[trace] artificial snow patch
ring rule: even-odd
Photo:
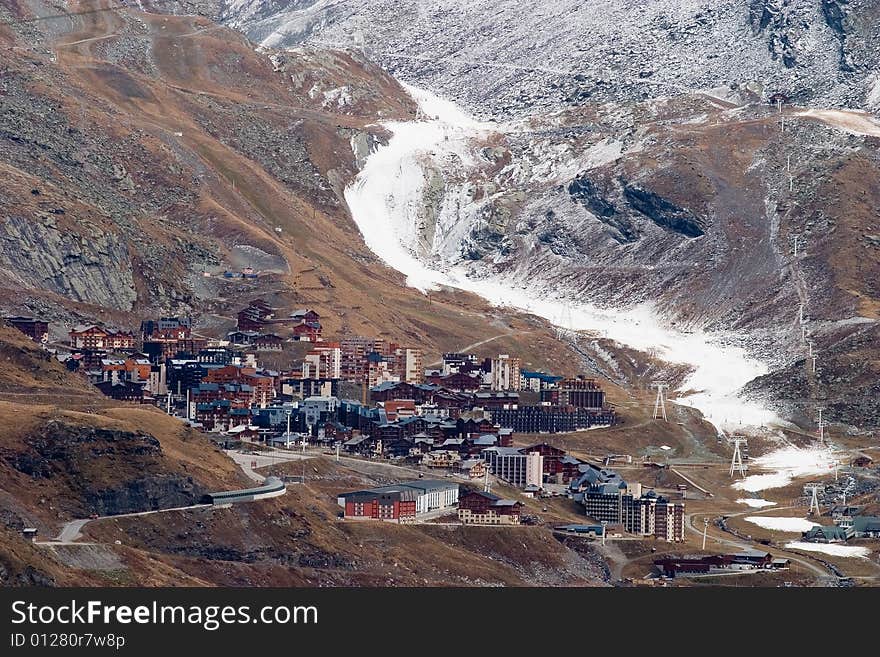
[[[685,333],[663,324],[655,307],[645,304],[625,309],[602,309],[561,296],[557,288],[549,289],[533,279],[524,284],[494,273],[471,271],[465,264],[449,259],[449,253],[435,246],[423,244],[419,226],[423,223],[432,170],[447,171],[451,162],[464,169],[477,160],[476,147],[490,135],[512,129],[509,125],[474,120],[452,103],[426,91],[405,85],[420,107],[422,120],[406,122],[388,122],[383,125],[393,134],[390,140],[369,156],[363,169],[345,192],[346,201],[368,247],[389,266],[407,275],[407,284],[422,291],[448,286],[470,291],[497,305],[521,309],[542,317],[569,330],[588,331],[607,334],[620,344],[643,351],[653,350],[666,361],[691,365],[694,370],[680,389],[689,393],[676,399],[677,403],[697,408],[717,427],[759,426],[779,419],[762,404],[743,400],[737,395],[745,384],[769,371],[766,365],[748,356],[743,348],[722,344],[723,335],[696,331]],[[447,223],[442,215],[437,222],[437,232],[448,243],[458,246],[457,212]],[[608,144],[612,154],[617,148]]]
[[[809,476],[828,474],[833,471],[835,460],[832,450],[826,447],[799,448],[795,446],[788,446],[751,460],[749,467],[774,471],[763,474],[755,474],[733,484],[734,489],[754,492],[786,486],[796,479]]]
[[[745,520],[762,528],[774,531],[801,533],[808,531],[812,528],[820,525],[802,518],[792,517],[748,516]]]
[[[808,542],[796,541],[787,543],[785,547],[790,549],[794,549],[812,552],[817,552],[840,557],[867,558],[870,553],[868,548],[860,546],[850,546],[838,544],[810,543]]]
[[[741,498],[736,500],[737,503],[743,504],[748,506],[752,508],[762,508],[776,505],[777,503],[763,499],[749,498]]]

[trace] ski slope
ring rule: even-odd
[[[765,364],[749,356],[743,348],[730,345],[730,336],[698,332],[684,333],[664,324],[655,309],[646,304],[615,310],[595,307],[541,280],[517,281],[492,271],[471,272],[465,264],[450,257],[448,249],[434,248],[427,255],[417,242],[418,212],[429,184],[429,170],[442,169],[442,162],[454,162],[465,169],[474,158],[472,144],[496,132],[515,130],[515,126],[475,120],[452,103],[422,89],[408,86],[408,91],[419,104],[423,117],[420,121],[383,123],[393,136],[368,157],[363,169],[345,192],[346,201],[368,247],[389,266],[405,274],[409,285],[423,291],[448,286],[475,293],[493,304],[525,310],[558,324],[564,316],[567,330],[601,332],[625,346],[644,351],[654,349],[659,357],[671,362],[689,364],[693,369],[676,402],[699,409],[709,421],[721,428],[760,426],[779,419],[765,405],[741,399],[737,394],[747,382],[770,371]],[[442,210],[439,221],[440,232],[444,229]]]

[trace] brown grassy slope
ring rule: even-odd
[[[240,485],[243,481],[231,461],[215,449],[205,437],[185,430],[180,422],[155,409],[110,405],[88,413],[63,410],[55,406],[38,406],[0,402],[0,418],[8,428],[0,442],[0,481],[9,506],[30,524],[44,528],[43,535],[52,535],[57,523],[86,516],[94,510],[102,513],[144,510],[161,503],[162,495],[174,492],[162,490],[163,482],[172,482],[176,488],[190,480],[197,498],[199,490],[221,490]],[[140,483],[155,485],[157,490],[147,488],[142,499],[129,499],[128,487]]]
[[[88,573],[71,571],[43,549],[23,539],[17,530],[0,527],[0,586],[77,586],[100,585],[100,579]]]
[[[229,585],[452,585],[599,584],[602,569],[559,544],[544,527],[525,527],[508,529],[489,527],[450,528],[427,525],[402,526],[388,523],[336,521],[335,494],[367,482],[325,459],[311,460],[321,477],[302,486],[292,485],[284,497],[223,509],[214,509],[93,523],[87,528],[88,536],[106,542],[118,539],[132,548],[163,555],[157,558],[185,572],[208,576],[214,581]]]
[[[306,51],[287,56],[281,71],[237,34],[193,17],[148,15],[133,11],[93,13],[76,19],[64,35],[47,37],[56,49],[57,64],[34,52],[12,51],[9,63],[11,79],[27,93],[31,105],[45,104],[55,118],[40,156],[27,140],[13,142],[5,167],[11,182],[3,213],[23,215],[40,224],[50,220],[51,208],[62,207],[66,213],[54,221],[66,232],[87,234],[88,225],[128,242],[137,301],[131,312],[64,298],[39,281],[27,280],[27,295],[8,293],[1,299],[10,307],[28,300],[50,305],[57,313],[100,319],[122,326],[136,326],[141,314],[161,305],[164,310],[192,306],[204,314],[206,324],[229,317],[247,301],[262,295],[283,309],[312,305],[321,312],[328,335],[344,329],[424,344],[431,354],[462,347],[511,323],[520,331],[536,328],[508,311],[494,310],[471,295],[449,291],[427,297],[405,287],[403,277],[383,266],[364,246],[340,196],[345,183],[356,173],[350,138],[367,130],[378,118],[406,118],[415,108],[396,82],[379,69],[347,54]],[[203,265],[216,272],[228,265],[235,245],[250,245],[287,262],[286,268],[249,284],[199,277]],[[350,86],[355,101],[349,106],[324,105],[323,94],[309,95],[314,86]],[[112,165],[123,166],[132,179],[132,189],[112,179]],[[541,328],[518,343],[529,350],[532,339],[549,335]],[[539,367],[543,345],[527,358]],[[64,151],[73,140],[76,157]],[[80,2],[72,8],[88,8],[96,3]],[[99,176],[83,177],[83,166]],[[105,196],[90,189],[94,181]],[[24,123],[41,120],[33,114]],[[549,359],[563,364],[567,357]]]
[[[0,391],[0,398],[16,396],[25,397],[22,401],[33,401],[36,395],[55,395],[65,392],[83,396],[90,399],[98,399],[101,395],[83,378],[72,374],[52,356],[22,333],[4,322],[0,322]]]

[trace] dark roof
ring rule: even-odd
[[[462,496],[467,495],[477,495],[489,500],[493,502],[497,501],[501,499],[500,497],[489,492],[481,490],[471,488],[463,491]]]
[[[842,541],[847,539],[845,529],[835,526],[816,526],[811,528],[803,534],[804,538],[818,540],[838,540]]]
[[[853,518],[852,527],[855,532],[880,532],[880,517],[874,516],[857,516]]]
[[[543,372],[522,370],[521,369],[520,373],[522,377],[527,378],[536,378],[548,383],[556,383],[564,378],[561,376],[557,376],[548,374]]]

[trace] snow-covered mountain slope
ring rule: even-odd
[[[880,3],[864,0],[596,0],[588,4],[571,0],[318,0],[232,0],[224,6],[221,18],[270,50],[300,44],[357,49],[430,97],[421,122],[386,125],[394,135],[388,145],[352,140],[365,175],[345,195],[368,244],[421,287],[448,282],[512,303],[525,297],[618,313],[646,306],[668,331],[705,335],[738,348],[770,372],[748,386],[751,393],[785,400],[784,415],[811,423],[818,396],[841,422],[880,424],[875,395],[880,369],[880,263],[875,208],[880,206],[880,158],[875,144],[880,126],[869,113],[879,103]],[[808,364],[809,341],[826,357],[815,372]],[[783,93],[781,110],[771,101]]]
[[[865,107],[878,103],[877,68],[880,57],[880,5],[871,0],[613,0],[394,0],[228,0],[221,18],[265,46],[282,47],[309,41],[338,47],[361,48],[398,77],[458,102],[478,117],[519,116],[555,108],[614,100],[634,100],[726,86],[749,85],[766,93],[783,92],[806,105]]]
[[[366,165],[345,194],[354,219],[370,248],[388,264],[407,275],[409,284],[424,290],[443,285],[471,291],[499,305],[515,307],[543,317],[567,329],[609,335],[620,344],[643,351],[655,351],[663,360],[690,365],[694,370],[681,387],[680,403],[694,406],[719,427],[758,426],[777,417],[762,403],[748,402],[738,397],[740,388],[769,371],[766,365],[733,342],[731,335],[712,335],[699,330],[686,332],[665,326],[651,304],[632,305],[628,308],[597,307],[568,287],[555,287],[544,275],[524,276],[490,266],[468,267],[468,258],[459,251],[468,231],[480,228],[460,219],[466,216],[479,225],[479,215],[491,206],[491,194],[476,201],[467,174],[480,171],[493,156],[491,144],[526,128],[516,124],[505,125],[474,121],[452,104],[428,92],[412,87],[408,88],[423,110],[422,121],[385,123],[394,136],[367,159]],[[617,150],[603,145],[597,152]]]
[[[841,199],[828,173],[857,164],[876,170],[880,163],[868,140],[880,131],[880,123],[866,114],[784,109],[703,95],[573,110],[523,121],[478,122],[432,94],[411,88],[422,109],[421,121],[385,124],[393,138],[373,153],[345,197],[369,247],[421,289],[440,284],[470,290],[499,303],[520,307],[572,328],[605,332],[623,344],[697,367],[682,389],[702,391],[690,401],[719,421],[759,422],[768,416],[760,404],[745,404],[734,395],[741,386],[773,369],[803,370],[808,339],[818,349],[847,353],[848,340],[877,340],[877,314],[861,295],[842,285],[844,253],[865,249],[853,228],[835,220]],[[787,397],[786,416],[802,414],[818,390],[814,375],[808,375],[796,396],[774,385],[774,397]],[[840,416],[865,417],[857,393]],[[873,276],[852,283],[867,292]],[[871,214],[848,219],[871,222]]]

